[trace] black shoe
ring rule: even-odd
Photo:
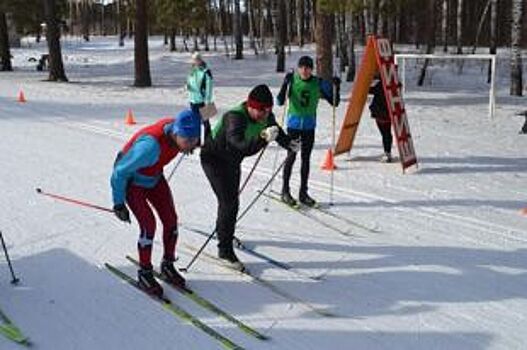
[[[245,270],[245,266],[240,262],[233,249],[234,248],[230,248],[224,249],[220,248],[218,253],[218,257],[227,263],[234,269],[239,271],[243,271]]]
[[[154,296],[161,297],[163,294],[163,289],[154,277],[152,268],[140,268],[138,271],[138,279],[139,287],[149,294]]]
[[[317,202],[306,193],[300,193],[299,197],[299,201],[303,204],[309,207],[315,207],[317,204]]]
[[[391,163],[393,162],[393,158],[390,152],[386,152],[381,156],[380,161],[382,163]]]
[[[164,279],[168,282],[176,286],[177,287],[184,288],[186,283],[185,279],[177,270],[174,266],[174,265],[173,261],[164,260],[161,262],[160,269],[161,273]]]
[[[292,207],[294,207],[298,205],[297,201],[292,197],[289,191],[283,191],[281,195],[281,200],[286,204]]]

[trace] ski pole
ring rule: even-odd
[[[261,151],[254,163],[250,171],[239,190],[238,194],[241,194],[245,188],[253,174],[265,151],[267,147],[267,144]]]
[[[335,143],[336,133],[335,129],[336,125],[336,95],[337,91],[336,84],[334,81],[332,85],[333,89],[333,95],[332,116],[332,139],[331,152],[334,152],[335,148]],[[334,190],[334,170],[331,170],[330,179],[330,207],[334,204],[333,200]]]
[[[182,162],[184,158],[184,154],[182,154],[178,160],[176,164],[170,174],[167,179],[167,182],[170,182],[171,179],[175,173],[177,169]]]
[[[289,93],[289,88],[286,93],[286,99],[281,117],[280,124],[278,126],[283,127],[285,121],[285,117],[288,109],[289,101],[288,95]],[[280,152],[280,149],[276,149],[275,156],[273,162],[273,172],[275,168],[276,170],[276,165],[278,160],[278,156]],[[268,200],[266,197],[266,206],[263,211],[269,211],[268,204]],[[272,183],[271,181],[270,190],[271,192],[273,189]]]
[[[12,278],[11,283],[12,284],[16,285],[19,281],[19,280],[15,275],[14,271],[12,267],[11,261],[9,257],[8,253],[3,236],[2,232],[0,230],[0,238],[1,242],[4,252],[6,258],[11,274]]]
[[[75,204],[86,207],[103,211],[113,213],[115,212],[112,209],[93,204],[83,201],[71,198],[65,197],[60,195],[49,193],[46,192],[41,190],[40,188],[36,188],[36,192],[42,195],[50,197],[59,200]]]
[[[247,206],[241,214],[237,217],[236,223],[238,223],[249,211],[254,205],[259,198],[260,198],[270,185],[274,179],[281,170],[285,164],[284,160],[268,181],[264,186],[261,191],[258,192],[256,196]],[[195,254],[186,267],[179,269],[184,272],[188,272],[190,268],[201,254],[205,248],[215,235],[217,231],[215,228],[214,230],[200,248]]]

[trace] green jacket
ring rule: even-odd
[[[199,104],[203,103],[208,104],[213,101],[213,81],[212,74],[209,68],[204,64],[198,67],[193,67],[187,79],[187,88],[189,96],[189,102],[193,104]]]
[[[218,120],[214,127],[210,136],[205,140],[205,144],[202,147],[202,155],[207,155],[221,158],[231,163],[238,164],[246,157],[254,155],[268,144],[260,135],[261,131],[270,126],[277,126],[275,116],[271,113],[266,120],[259,122],[252,120],[248,113],[246,103],[243,103],[227,112]],[[288,148],[290,143],[290,139],[280,127],[278,138],[275,140],[284,148]]]

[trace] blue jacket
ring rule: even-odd
[[[155,187],[163,175],[162,173],[154,176],[149,176],[139,173],[140,169],[149,167],[157,163],[160,157],[161,151],[161,147],[158,141],[151,135],[145,134],[138,137],[128,151],[124,154],[120,153],[115,163],[110,182],[111,182],[112,194],[114,204],[123,204],[126,200],[126,191],[127,187],[130,183],[145,188],[151,188]],[[171,129],[172,124],[169,124],[164,127],[165,132]]]

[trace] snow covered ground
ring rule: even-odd
[[[408,83],[406,104],[419,162],[418,172],[403,175],[399,164],[381,164],[377,160],[382,152],[380,136],[366,109],[352,154],[338,158],[332,212],[376,231],[372,232],[316,212],[311,220],[272,201],[262,199],[239,225],[238,236],[257,251],[293,266],[301,274],[326,276],[317,283],[240,252],[239,256],[253,272],[293,295],[338,314],[339,318],[324,318],[240,276],[231,273],[203,258],[199,260],[187,276],[191,288],[272,338],[268,343],[252,339],[230,324],[207,312],[167,287],[168,296],[246,349],[526,349],[527,339],[527,218],[518,212],[527,205],[527,136],[517,134],[524,120],[513,113],[527,108],[527,99],[508,97],[508,53],[503,51],[498,59],[498,109],[494,120],[489,120],[485,65],[467,63],[461,76],[454,67],[436,64],[424,89]],[[189,54],[166,52],[160,39],[150,40],[153,89],[133,89],[133,44],[118,49],[115,38],[95,38],[88,45],[71,38],[62,44],[69,84],[45,83],[46,74],[35,70],[27,58],[46,51],[42,44],[13,50],[15,73],[0,73],[0,229],[4,233],[15,269],[23,282],[17,287],[10,286],[7,264],[0,263],[0,306],[42,350],[103,349],[215,349],[221,346],[195,327],[184,323],[101,268],[108,261],[133,274],[136,270],[123,259],[126,254],[135,254],[138,226],[122,224],[110,214],[55,201],[36,194],[35,187],[110,207],[109,177],[116,152],[135,130],[162,117],[175,114],[186,105],[184,86]],[[275,59],[256,57],[248,52],[244,61],[233,61],[220,54],[204,53],[216,79],[216,100],[221,112],[243,99],[253,85],[266,82],[277,92],[283,75],[274,73]],[[181,224],[210,231],[215,219],[215,200],[195,153],[183,162],[171,184]],[[329,201],[329,174],[318,169],[330,142],[331,107],[321,102],[316,146],[312,159],[311,195],[323,202]],[[270,176],[278,148],[271,147],[242,197],[242,208],[254,197]],[[182,228],[178,252],[182,266],[192,257],[187,245],[198,247],[204,238]],[[133,110],[139,125],[131,127],[122,123],[128,107]],[[314,51],[294,49],[286,64],[293,68],[299,55]],[[0,336],[0,349],[20,349]],[[154,253],[155,262],[160,258],[161,246],[158,233]],[[19,88],[24,90],[28,103],[16,103]],[[339,127],[345,110],[344,103],[337,110]],[[415,71],[408,67],[408,82],[415,81]],[[351,85],[345,84],[342,90],[347,94]],[[254,158],[245,162],[248,171]],[[207,251],[216,253],[212,243]],[[280,178],[272,187],[279,189]]]

